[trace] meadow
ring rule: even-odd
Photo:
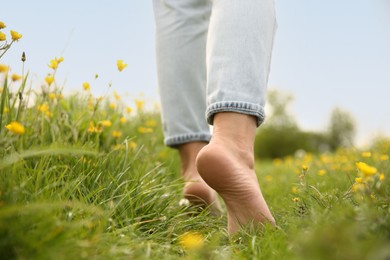
[[[141,96],[129,104],[125,104],[118,93],[113,92],[101,97],[91,95],[89,82],[81,83],[79,93],[65,96],[63,87],[56,82],[56,72],[66,60],[59,56],[48,63],[48,76],[42,79],[42,89],[30,89],[31,83],[28,72],[10,73],[10,68],[0,63],[0,259],[305,259],[390,259],[390,167],[389,163],[390,139],[379,139],[363,150],[351,147],[338,149],[335,153],[312,154],[301,152],[284,158],[268,159],[257,158],[256,169],[263,193],[277,222],[277,227],[265,226],[260,230],[246,230],[230,237],[226,231],[226,216],[215,217],[206,210],[199,210],[182,199],[183,182],[180,177],[180,164],[177,152],[164,146],[158,108],[149,103]],[[119,71],[125,70],[126,64],[119,60],[116,65]],[[20,39],[17,34],[12,34],[12,43]]]

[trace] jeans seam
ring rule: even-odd
[[[211,134],[210,133],[200,132],[198,133],[193,133],[181,134],[173,136],[166,137],[164,140],[164,142],[167,146],[174,147],[178,145],[190,142],[199,141],[209,142],[211,138]]]
[[[232,112],[241,113],[243,114],[255,116],[257,119],[257,126],[260,126],[263,122],[265,118],[264,110],[263,107],[257,104],[247,102],[237,101],[224,101],[220,102],[216,102],[208,106],[206,113],[207,122],[211,125],[213,125],[213,118],[216,113],[223,112]]]

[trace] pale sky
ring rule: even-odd
[[[332,109],[337,106],[350,112],[356,120],[358,129],[357,142],[363,144],[377,134],[390,135],[390,55],[390,2],[386,0],[329,0],[325,1],[307,0],[276,0],[278,31],[276,36],[269,84],[269,88],[277,88],[290,93],[295,97],[291,110],[301,127],[308,130],[323,130],[327,123]],[[99,95],[106,93],[108,84],[113,83],[110,92],[115,91],[126,97],[131,106],[133,99],[142,92],[149,101],[158,101],[155,61],[153,12],[151,0],[85,0],[49,1],[13,0],[2,2],[0,6],[0,20],[6,23],[5,33],[12,29],[22,33],[23,37],[0,61],[11,66],[14,73],[21,73],[20,54],[25,50],[27,57],[26,68],[32,75],[33,84],[39,85],[43,83],[43,79],[50,70],[47,66],[51,58],[62,56],[66,59],[60,66],[57,76],[58,82],[65,82],[65,90],[69,91],[81,90],[83,81],[89,81],[94,94]],[[116,62],[120,58],[130,65],[121,73],[116,70]],[[95,74],[99,74],[98,80],[93,80]]]

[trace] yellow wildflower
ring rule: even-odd
[[[332,160],[330,156],[323,154],[321,156],[320,154],[320,159],[322,163],[327,164],[331,163]]]
[[[21,37],[22,39],[22,34],[19,33],[15,31],[11,30],[10,29],[11,36],[13,41],[18,41]]]
[[[122,124],[126,122],[128,120],[124,117],[121,117],[119,120],[121,124],[122,122]]]
[[[87,130],[89,133],[93,133],[96,132],[96,129],[93,122],[91,122],[90,121],[89,126]]]
[[[84,82],[82,85],[84,90],[86,91],[90,90],[90,84],[88,82]]]
[[[12,75],[11,77],[12,81],[16,82],[14,81],[18,81],[22,79],[22,76],[21,76],[17,74],[12,74]]]
[[[124,150],[125,148],[126,147],[122,144],[115,144],[117,145],[113,145],[112,148],[114,150]]]
[[[135,102],[136,104],[137,110],[142,110],[145,102],[144,100],[136,99],[135,98]]]
[[[4,22],[0,21],[0,29],[2,29],[6,28],[6,26]]]
[[[93,110],[95,106],[94,103],[94,101],[91,97],[90,99],[89,97],[87,106],[89,110]]]
[[[298,188],[295,186],[294,185],[291,189],[291,192],[295,194],[298,193]]]
[[[79,159],[81,159],[83,163],[87,163],[87,158],[83,156]]]
[[[135,141],[130,141],[128,144],[129,147],[133,149],[135,149],[137,147],[137,143],[133,142]]]
[[[116,104],[115,103],[111,103],[110,102],[109,107],[114,110],[115,108],[116,110]]]
[[[361,177],[357,177],[356,179],[355,177],[355,182],[358,183],[363,183],[363,178]]]
[[[132,112],[132,108],[128,106],[127,108],[126,106],[126,111],[127,113],[131,113]]]
[[[50,65],[49,63],[48,67],[54,70],[56,70],[58,67],[58,61],[56,59],[52,59],[51,61],[50,59]]]
[[[8,113],[9,112],[9,108],[7,107],[4,108],[4,113]]]
[[[370,151],[365,151],[367,152],[362,152],[361,156],[362,154],[362,157],[368,158],[372,156],[370,155],[372,155]]]
[[[326,174],[326,170],[322,169],[321,168],[318,172],[318,175],[321,176],[325,175]]]
[[[50,118],[53,117],[53,113],[50,111],[46,111],[44,114],[48,117]]]
[[[53,100],[56,99],[56,94],[54,93],[49,93],[49,96],[48,94],[49,99]]]
[[[128,64],[125,64],[123,60],[117,60],[117,67],[119,71],[121,71],[125,68],[126,68]]]
[[[8,66],[4,65],[5,64],[0,64],[0,73],[6,73],[8,70],[9,69]]]
[[[15,134],[19,135],[23,135],[25,133],[25,129],[23,125],[21,123],[14,121],[9,124],[5,126],[9,131]]]
[[[159,152],[158,157],[162,159],[165,159],[167,155],[167,151],[165,150],[163,150]]]
[[[151,127],[156,127],[157,126],[157,122],[154,120],[152,119],[145,122],[145,124],[146,126]]]
[[[311,161],[312,161],[313,157],[314,156],[310,153],[306,153],[304,157],[304,161],[308,163]]]
[[[379,181],[384,181],[385,177],[384,173],[381,173],[379,179],[381,180]]]
[[[61,57],[57,59],[56,57],[56,59],[58,63],[59,64],[64,61],[64,58],[62,57]]]
[[[152,133],[153,131],[153,129],[152,128],[144,127],[140,126],[142,127],[138,127],[138,129],[137,129],[139,133],[144,134],[148,133]]]
[[[102,120],[104,121],[101,121],[98,123],[105,127],[110,127],[112,125],[111,121],[107,120]]]
[[[370,166],[367,164],[363,162],[357,162],[356,165],[360,172],[362,172],[364,176],[371,176],[376,174],[377,173],[377,169],[374,167]]]
[[[113,94],[115,98],[118,102],[121,98],[121,97],[115,90]]]
[[[386,161],[389,160],[389,156],[387,154],[383,154],[380,156],[380,160],[382,161]]]
[[[204,244],[204,239],[202,235],[196,232],[188,232],[179,236],[178,240],[180,245],[184,248],[190,250],[194,250],[202,248]]]
[[[42,104],[44,105],[38,105],[37,110],[42,113],[46,115],[48,117],[52,117],[53,115],[54,114],[50,111],[49,110],[49,106],[46,104]]]
[[[117,138],[121,137],[122,136],[122,132],[120,131],[114,130],[112,133],[112,137]]]
[[[61,93],[60,92],[57,96],[57,99],[63,99],[64,97],[65,96]]]
[[[292,201],[297,203],[298,202],[300,201],[300,198],[296,197],[295,196],[292,200]]]
[[[37,110],[38,108],[38,111],[45,113],[49,111],[49,106],[46,104],[41,104],[43,105],[38,105]]]
[[[0,31],[0,41],[6,41],[6,35]]]
[[[277,158],[273,159],[273,164],[276,165],[281,165],[282,164],[282,160],[280,158]]]
[[[302,169],[303,171],[307,171],[308,170],[308,166],[304,164],[302,164]]]
[[[271,182],[273,178],[271,175],[266,175],[265,178],[266,181]]]
[[[50,74],[45,77],[45,81],[48,85],[49,87],[54,81],[54,76],[51,76]]]

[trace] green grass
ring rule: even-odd
[[[261,187],[278,224],[277,228],[266,226],[262,230],[245,232],[229,237],[226,230],[226,217],[215,217],[191,207],[179,205],[182,189],[179,160],[175,151],[164,147],[158,112],[145,110],[141,105],[128,115],[123,104],[116,102],[116,107],[110,106],[110,97],[100,100],[94,98],[87,92],[63,98],[60,88],[52,87],[49,91],[35,94],[35,103],[27,107],[19,102],[17,92],[21,92],[25,101],[30,95],[25,91],[26,79],[16,89],[12,89],[12,83],[3,75],[0,110],[1,114],[0,151],[0,255],[2,259],[147,259],[315,259],[390,259],[390,191],[389,187],[390,171],[389,161],[390,141],[378,142],[369,149],[371,155],[354,149],[340,150],[336,153],[315,156],[305,155],[272,161],[259,161],[256,166]],[[179,240],[187,232],[198,232],[204,239],[204,245],[195,250],[186,249]],[[355,178],[365,175],[355,165],[359,160],[377,168],[377,174],[361,179],[360,185]],[[4,127],[13,121],[19,121],[25,128],[25,133],[19,136]],[[113,136],[113,131],[120,131],[121,136]],[[109,120],[112,125],[104,124],[102,120]]]

